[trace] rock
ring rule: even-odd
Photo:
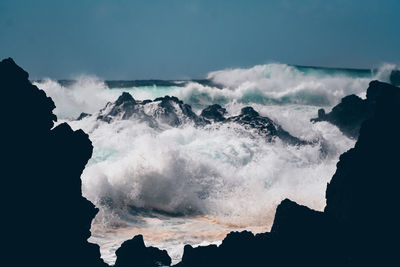
[[[90,116],[92,115],[87,113],[82,112],[78,117],[76,120],[78,120],[78,121]]]
[[[326,114],[323,109],[318,110],[318,117],[311,119],[312,122],[327,121],[337,126],[343,133],[349,137],[354,138],[358,137],[360,128],[362,123],[374,114],[376,98],[382,94],[387,94],[394,90],[395,91],[400,89],[389,84],[376,81],[371,81],[367,90],[367,98],[364,100],[355,95],[350,95],[343,98],[340,103],[333,108],[331,112]]]
[[[224,117],[227,113],[226,109],[217,104],[213,104],[215,105],[211,105],[204,109],[202,111],[200,116],[204,118],[213,122],[220,122],[226,120],[226,118]]]
[[[2,189],[1,200],[3,204],[3,214],[7,219],[2,221],[2,228],[7,230],[1,237],[4,244],[2,251],[7,256],[2,259],[3,266],[84,266],[103,267],[107,266],[100,257],[99,245],[89,243],[91,222],[98,210],[93,204],[82,196],[80,175],[92,154],[92,145],[87,135],[81,130],[73,131],[68,124],[63,123],[53,128],[56,117],[52,112],[55,107],[54,102],[28,80],[28,74],[18,66],[11,58],[0,61],[0,85],[3,95],[4,102],[1,108],[5,118],[3,136],[6,141],[3,148],[6,156],[3,163],[2,176]],[[13,100],[19,100],[17,106]]]
[[[181,266],[200,266],[212,266],[212,264],[216,261],[217,261],[220,256],[218,253],[219,251],[217,246],[215,245],[201,246],[194,248],[193,247],[189,245],[185,245],[183,254],[182,261],[176,265],[175,264],[176,267]]]
[[[310,143],[302,140],[291,135],[286,131],[279,125],[267,117],[260,116],[252,107],[243,107],[240,115],[227,118],[226,122],[233,122],[241,125],[248,129],[255,130],[258,134],[262,136],[269,142],[273,141],[276,137],[287,143],[293,145],[304,145]]]
[[[120,97],[119,97],[115,103],[116,106],[127,105],[135,105],[136,103],[135,99],[128,93],[127,92],[123,92]]]
[[[390,77],[390,83],[395,86],[400,86],[400,70],[392,70]]]
[[[172,126],[178,126],[183,124],[183,123],[192,121],[196,125],[205,125],[206,121],[202,118],[198,117],[192,110],[190,105],[184,104],[182,101],[175,97],[166,96],[164,97],[157,98],[152,102],[161,102],[157,105],[161,108],[154,112],[155,116],[168,124]]]
[[[240,115],[226,118],[226,109],[217,104],[209,106],[202,111],[199,117],[192,111],[191,106],[184,103],[176,97],[166,96],[157,98],[153,100],[136,101],[129,93],[125,92],[113,103],[109,102],[97,115],[97,119],[110,123],[116,120],[129,120],[133,119],[148,123],[153,128],[157,127],[161,124],[166,124],[172,127],[178,127],[186,123],[189,123],[197,127],[201,127],[215,123],[235,123],[244,127],[248,131],[254,131],[263,137],[267,142],[271,142],[278,138],[287,143],[293,145],[300,145],[311,144],[309,142],[302,140],[291,135],[280,126],[267,117],[260,116],[252,107],[247,107],[243,108]]]
[[[133,239],[126,241],[116,250],[117,259],[114,267],[131,267],[135,266],[140,267],[151,267],[166,266],[170,266],[171,262],[171,258],[170,258],[165,250],[159,250],[158,248],[150,247],[146,247],[144,243],[142,235],[136,235]]]
[[[386,84],[377,88],[375,82],[373,89],[368,91],[367,98],[373,97],[375,105],[375,111],[373,116],[362,124],[360,135],[355,147],[342,155],[337,165],[337,170],[327,188],[326,194],[327,202],[325,213],[335,221],[340,229],[341,236],[345,241],[343,245],[353,264],[359,266],[375,265],[379,264],[394,266],[400,264],[394,246],[400,236],[398,228],[400,221],[396,211],[399,206],[398,190],[400,183],[398,167],[399,157],[400,141],[398,137],[400,112],[400,89]]]
[[[191,109],[190,105],[185,104],[177,98],[168,96],[157,98],[154,100],[135,101],[129,93],[125,92],[113,103],[109,102],[99,113],[97,116],[97,120],[102,120],[109,123],[115,120],[122,120],[135,119],[149,124],[150,126],[155,127],[160,123],[166,124],[173,127],[177,127],[188,122],[198,125],[203,125],[207,124],[207,121],[197,116]]]
[[[110,122],[115,118],[124,119],[128,119],[135,114],[140,113],[136,110],[138,110],[137,103],[134,99],[129,93],[125,92],[123,92],[119,98],[114,102],[116,103],[107,103],[106,107],[101,110],[99,115],[98,115],[97,119],[105,121],[109,123]],[[142,111],[139,115],[144,115]]]

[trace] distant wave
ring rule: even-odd
[[[99,110],[106,102],[115,100],[122,91],[128,91],[137,99],[151,99],[166,95],[176,96],[196,109],[201,109],[208,105],[218,103],[229,107],[232,103],[255,104],[300,104],[322,106],[331,106],[337,103],[339,99],[349,94],[356,94],[362,96],[370,80],[377,79],[388,82],[390,73],[396,66],[388,64],[383,65],[379,69],[370,71],[364,70],[331,69],[310,67],[299,67],[282,64],[265,64],[246,69],[230,69],[212,72],[208,74],[206,79],[189,81],[162,81],[158,80],[136,81],[104,81],[94,76],[81,76],[72,81],[57,81],[46,79],[34,82],[53,98],[57,104],[56,113],[60,118],[74,118],[82,112],[93,113]]]

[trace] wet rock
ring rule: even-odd
[[[374,112],[376,100],[381,94],[386,95],[393,91],[400,90],[400,89],[389,84],[377,81],[371,81],[367,90],[367,99],[362,99],[355,95],[350,95],[343,98],[340,103],[333,108],[331,112],[327,113],[322,109],[318,110],[318,117],[311,119],[312,122],[327,121],[335,125],[346,135],[352,138],[357,138],[359,134],[360,128],[363,122],[369,118],[371,118]]]
[[[142,235],[136,235],[133,239],[126,241],[116,250],[117,259],[114,267],[131,267],[135,266],[140,267],[148,267],[169,266],[171,263],[171,259],[165,250],[159,250],[158,248],[150,247],[146,247],[144,243]]]
[[[78,120],[78,121],[90,116],[92,115],[87,113],[82,112],[78,117],[76,120]]]
[[[224,117],[227,113],[226,109],[217,104],[213,104],[215,105],[211,105],[206,108],[202,110],[201,115],[202,117],[214,122],[220,122],[226,120],[226,118]]]

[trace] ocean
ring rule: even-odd
[[[246,68],[229,69],[211,72],[203,80],[166,80],[106,81],[94,76],[81,76],[71,80],[59,80],[43,79],[34,83],[51,97],[56,105],[55,113],[60,122],[67,122],[75,129],[82,129],[89,135],[94,147],[93,155],[82,175],[82,194],[101,209],[92,224],[90,241],[100,245],[103,260],[111,264],[115,261],[115,251],[122,242],[138,234],[143,234],[146,245],[168,250],[174,264],[181,260],[184,244],[198,245],[219,244],[229,231],[251,230],[255,233],[268,231],[272,225],[276,207],[283,199],[287,198],[317,210],[323,210],[325,205],[325,189],[334,172],[340,155],[354,145],[355,141],[345,136],[334,126],[326,122],[311,123],[309,119],[317,117],[318,108],[324,108],[328,111],[346,95],[355,94],[364,98],[370,80],[388,81],[390,73],[395,66],[387,64],[372,70],[338,69],[296,66],[274,63]],[[153,99],[167,95],[176,97],[188,104],[197,115],[209,105],[218,104],[225,108],[228,116],[238,115],[243,107],[250,106],[261,115],[270,118],[293,136],[308,142],[303,145],[291,145],[276,139],[267,141],[251,129],[232,123],[214,123],[201,127],[190,122],[174,126],[168,125],[160,121],[155,125],[136,118],[126,119],[115,119],[109,122],[99,120],[97,114],[109,102],[115,102],[122,92],[129,92],[135,100]],[[75,120],[83,112],[94,115]]]

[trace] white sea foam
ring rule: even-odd
[[[376,78],[386,81],[393,66],[386,65],[369,77],[354,77],[340,73],[332,75],[315,72],[305,73],[294,67],[281,64],[269,64],[246,69],[225,70],[209,73],[208,78],[221,85],[223,89],[191,83],[183,87],[148,87],[109,89],[97,78],[82,78],[72,86],[64,87],[49,79],[37,84],[56,101],[56,114],[62,118],[76,117],[80,112],[95,113],[109,101],[115,101],[122,91],[128,91],[137,99],[152,98],[168,94],[176,96],[193,106],[197,112],[206,105],[220,103],[234,116],[246,105],[251,105],[263,115],[269,117],[281,125],[293,135],[308,140],[318,140],[314,145],[289,146],[281,142],[267,143],[264,139],[248,135],[233,124],[201,128],[186,125],[176,128],[165,126],[155,128],[135,120],[115,121],[108,123],[96,120],[96,116],[88,117],[80,121],[68,121],[74,129],[82,128],[89,134],[94,146],[94,154],[83,174],[83,194],[101,209],[92,226],[92,241],[100,244],[103,258],[112,263],[115,259],[114,251],[123,240],[129,239],[136,234],[143,234],[146,244],[167,249],[177,263],[182,253],[184,244],[219,243],[230,230],[248,229],[259,232],[268,230],[272,223],[276,206],[284,197],[321,211],[325,205],[325,186],[334,173],[339,155],[354,145],[354,140],[347,139],[335,126],[324,122],[313,124],[308,120],[316,116],[318,108],[322,106],[330,108],[344,96],[353,93],[363,96],[369,81]]]
[[[325,204],[325,186],[334,172],[337,159],[340,154],[353,145],[354,141],[343,136],[337,128],[327,123],[311,124],[308,118],[317,112],[317,107],[294,105],[288,106],[269,106],[259,111],[263,114],[268,113],[288,127],[292,121],[297,123],[288,128],[293,133],[297,133],[304,138],[325,140],[324,144],[309,145],[300,147],[288,146],[280,142],[268,143],[261,138],[251,138],[242,131],[238,131],[236,125],[226,125],[215,128],[196,128],[189,125],[177,128],[153,129],[146,124],[133,121],[115,121],[110,124],[97,122],[93,117],[69,123],[75,128],[81,128],[88,132],[95,148],[93,157],[83,174],[83,189],[85,196],[102,209],[95,221],[104,228],[95,233],[107,236],[104,240],[111,239],[114,232],[106,234],[108,229],[121,224],[132,230],[117,231],[122,239],[130,238],[129,234],[144,234],[149,244],[163,247],[175,251],[175,262],[179,259],[184,243],[198,244],[203,241],[216,242],[229,230],[248,229],[255,231],[267,231],[271,225],[277,204],[286,197],[315,209],[322,210]],[[137,211],[143,210],[183,215],[185,219],[161,216],[157,224],[146,215],[132,215],[132,208]],[[112,250],[103,252],[113,261]],[[321,152],[322,145],[327,149],[328,153]],[[114,244],[110,249],[115,249],[119,245]],[[160,241],[159,237],[164,235],[165,239]],[[121,237],[125,232],[125,238]]]

